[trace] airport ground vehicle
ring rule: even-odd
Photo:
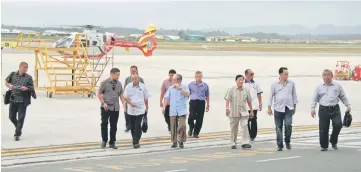
[[[334,74],[334,78],[338,80],[350,80],[352,75],[352,71],[350,65],[348,61],[337,61],[336,68]]]
[[[356,65],[358,66],[355,66],[352,72],[352,80],[359,81],[361,81],[361,65]]]

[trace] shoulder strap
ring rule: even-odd
[[[9,83],[11,83],[12,82],[12,78],[15,73],[16,72],[12,72],[10,75],[9,79]]]

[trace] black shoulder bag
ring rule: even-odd
[[[10,103],[11,94],[11,90],[10,89],[6,91],[4,98],[4,104],[6,105]],[[12,81],[12,78],[15,72],[12,72],[10,75],[9,79],[9,83],[13,82]]]

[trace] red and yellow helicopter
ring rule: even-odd
[[[88,54],[87,56],[93,58],[100,58],[104,57],[107,53],[111,51],[113,47],[122,47],[129,51],[129,48],[138,48],[146,57],[151,56],[154,50],[157,46],[155,35],[156,31],[156,25],[149,25],[139,39],[138,42],[134,41],[121,40],[117,39],[115,34],[107,32],[103,33],[99,32],[99,30],[94,28],[98,26],[89,25],[85,25],[83,33],[85,35],[80,35],[80,39],[84,47],[95,47],[99,50],[93,55]],[[54,48],[69,48],[74,46],[75,36],[79,33],[74,32],[67,36],[62,38],[56,41],[53,45]],[[63,52],[58,52],[67,55]]]

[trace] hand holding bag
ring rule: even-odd
[[[345,112],[345,114],[343,120],[343,126],[348,127],[351,125],[352,121],[352,114],[351,116],[350,112]]]

